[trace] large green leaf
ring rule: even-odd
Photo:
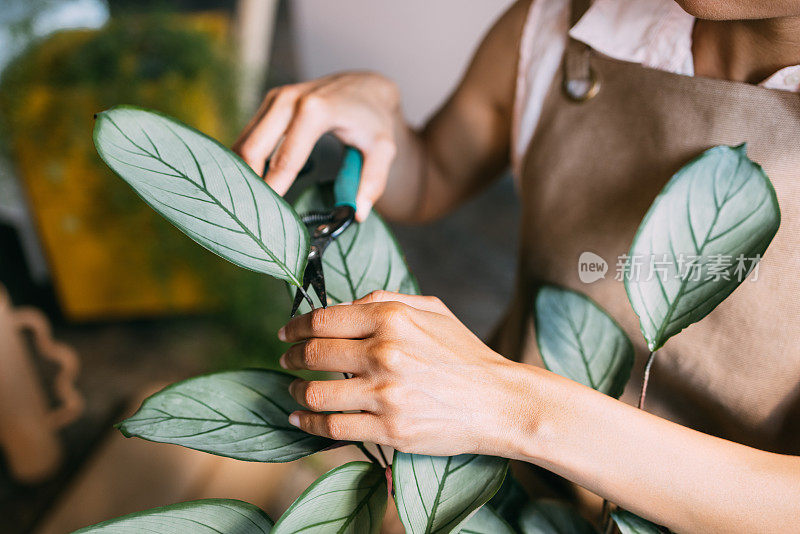
[[[509,525],[499,514],[487,504],[480,508],[467,522],[460,532],[463,534],[514,534],[514,530]]]
[[[95,145],[102,159],[135,190],[144,201],[201,245],[239,266],[279,278],[299,286],[307,258],[309,243],[307,230],[291,207],[262,180],[239,157],[213,139],[169,117],[153,112],[126,106],[114,108],[98,114],[94,132]]]
[[[363,223],[351,225],[345,232],[330,245],[323,255],[323,267],[329,304],[335,304],[356,300],[376,290],[386,290],[410,294],[418,294],[419,290],[415,279],[409,270],[400,247],[388,227],[377,214],[373,211]],[[332,189],[318,186],[305,190],[293,205],[299,214],[331,208],[333,204]],[[309,311],[305,303],[301,311]]]
[[[303,408],[288,394],[288,386],[296,377],[276,371],[253,369],[217,373],[183,381],[168,387],[148,398],[134,415],[117,425],[126,437],[138,437],[157,442],[175,444],[210,453],[242,460],[266,462],[288,462],[317,452],[333,444],[331,440],[308,434],[289,424],[287,415]]]
[[[619,528],[622,534],[659,534],[669,532],[667,528],[661,527],[630,512],[623,510],[616,510],[610,514]]]
[[[636,233],[629,255],[625,284],[629,299],[640,320],[640,327],[651,351],[658,349],[672,336],[706,316],[738,286],[765,251],[780,226],[780,213],[775,192],[761,167],[748,158],[744,145],[737,147],[718,146],[707,151],[677,172],[654,201]]]
[[[495,495],[470,518],[462,529],[461,533],[515,533],[521,530],[521,515],[530,501],[528,495],[509,470],[500,488]]]
[[[520,520],[521,512],[530,501],[530,499],[527,493],[509,470],[499,490],[484,507],[490,507],[512,527],[517,532],[520,528]]]
[[[380,530],[387,502],[387,487],[385,470],[377,465],[366,462],[351,462],[330,471],[315,481],[290,507],[278,521],[273,531],[275,534],[284,533],[312,532],[318,534],[377,534]]]
[[[476,510],[488,501],[499,489],[504,479],[508,463],[506,459],[476,455],[462,455],[450,457],[436,457],[403,453],[396,450],[392,466],[395,497],[400,518],[407,531],[411,534],[445,534],[458,531]]]
[[[634,360],[634,351],[631,341],[617,323],[589,298],[576,292],[555,286],[544,286],[536,293],[534,314],[537,343],[545,365],[549,370],[617,398],[621,395],[629,378]]]
[[[262,511],[253,505],[241,501],[218,499],[206,499],[176,504],[130,514],[78,530],[73,534],[129,534],[152,533],[175,534],[266,534],[270,532],[273,524],[269,517]]]
[[[540,500],[527,505],[522,512],[521,519],[521,534],[597,534],[597,530],[572,507],[563,503],[547,500]]]

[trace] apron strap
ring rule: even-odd
[[[563,71],[562,88],[567,97],[576,102],[582,102],[590,99],[596,95],[601,87],[595,72],[591,66],[591,48],[587,45],[569,36],[563,60]],[[591,0],[571,0],[570,15],[570,29],[575,25],[590,7]]]

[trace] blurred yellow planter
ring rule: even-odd
[[[15,95],[3,102],[13,156],[24,184],[48,259],[62,309],[72,319],[100,319],[198,311],[208,307],[211,300],[207,280],[212,277],[217,260],[167,225],[99,161],[92,143],[93,114],[120,102],[154,108],[179,118],[214,137],[229,141],[233,118],[229,100],[235,95],[229,80],[220,80],[216,70],[199,70],[191,76],[167,69],[151,79],[137,78],[137,69],[146,69],[156,51],[141,53],[142,42],[121,43],[115,59],[117,80],[52,82],[47,72],[70,55],[84,53],[104,30],[62,32],[42,43],[25,58],[25,83],[15,86]],[[198,33],[220,50],[225,41],[228,21],[224,15],[206,14],[202,16],[159,18],[159,22],[178,32]],[[125,75],[135,81],[124,84]],[[199,252],[186,255],[184,249]]]

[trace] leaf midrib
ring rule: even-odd
[[[200,187],[185,174],[186,173],[176,168],[164,159],[157,157],[131,139],[116,123],[110,116],[106,115],[106,117],[120,132],[129,142],[142,151],[150,158],[160,162],[168,167],[177,173],[176,178],[180,178],[186,180],[208,196],[207,197],[241,227],[244,233],[264,251],[273,261],[277,265],[283,270],[290,279],[291,283],[297,286],[302,285],[293,272],[291,272],[285,264],[260,241],[240,219],[217,199],[207,191],[205,183],[204,175],[194,153],[188,146],[182,138],[167,124],[167,129],[184,145],[194,160],[204,184]],[[258,203],[253,195],[257,221],[260,223],[260,215],[258,209]],[[247,177],[243,176],[243,180],[247,181]]]
[[[182,416],[177,416],[170,414],[165,417],[159,417],[137,418],[134,416],[123,423],[137,423],[160,424],[166,421],[180,420],[181,421],[192,421],[218,423],[225,423],[231,426],[243,426],[267,428],[269,429],[290,431],[296,433],[300,432],[294,427],[285,427],[266,422],[260,423],[247,422],[234,420],[223,416],[223,419]],[[158,423],[147,423],[150,421],[158,421]]]
[[[379,479],[378,482],[372,486],[369,491],[349,516],[345,522],[337,532],[340,534],[346,531],[345,530],[358,514],[362,508],[368,504],[371,498],[380,487],[382,482]]]
[[[562,303],[559,303],[563,314],[575,338],[579,354],[582,362],[584,366],[591,389],[597,389],[597,385],[595,383],[580,333],[575,324],[573,323],[571,314],[565,309]],[[581,323],[585,323],[587,310],[584,310],[584,317]]]
[[[466,505],[462,506],[462,510],[459,514],[444,525],[434,530],[435,518],[436,513],[440,504],[441,495],[448,478],[458,471],[471,463],[478,458],[478,455],[473,455],[467,460],[451,470],[450,466],[454,457],[448,457],[448,461],[445,468],[444,473],[438,488],[437,494],[431,508],[431,514],[428,525],[426,530],[426,534],[434,534],[443,530],[443,528],[461,520],[459,516],[463,515],[463,510],[467,510],[473,507],[476,501],[480,500],[483,496],[483,492],[477,493],[473,499]]]
[[[436,512],[437,512],[443,489],[449,475],[450,465],[452,462],[453,457],[452,456],[447,459],[443,473],[442,478],[438,484],[437,493],[431,505],[431,513],[426,529],[425,534],[432,534],[435,521]]]
[[[655,348],[658,348],[662,337],[671,323],[671,319],[677,308],[677,304],[683,295],[688,281],[689,276],[684,276],[681,280],[678,290],[674,298],[669,304],[667,311],[654,337],[655,344]],[[695,240],[696,255],[701,258],[705,249],[709,242],[709,238],[718,221],[720,213],[725,205],[730,201],[732,197],[729,191],[725,198],[719,206],[715,206],[715,214],[704,239],[701,246],[697,249],[697,244]],[[687,200],[686,204],[687,214],[687,221],[694,241],[694,231],[691,221],[691,214],[689,197],[691,196],[691,186],[687,190]],[[666,292],[660,277],[656,277],[657,281],[663,292]],[[734,191],[734,196],[745,186],[743,185]],[[714,191],[716,205],[716,188]],[[689,185],[693,185],[694,181],[692,180]],[[670,235],[670,244],[672,243],[672,239]],[[740,160],[737,165],[742,165]],[[710,241],[716,241],[716,237]],[[652,244],[650,248],[652,250]]]

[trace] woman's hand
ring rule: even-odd
[[[279,195],[285,194],[305,163],[318,139],[327,132],[332,132],[345,143],[358,148],[364,158],[361,182],[357,199],[357,219],[362,222],[384,190],[396,150],[395,131],[404,124],[400,111],[399,91],[393,82],[378,74],[354,72],[336,74],[312,81],[275,88],[267,94],[259,110],[232,147],[259,175],[263,174],[266,157],[272,156],[265,180]]]
[[[354,373],[354,379],[311,382],[296,380],[290,388],[293,396],[310,410],[292,413],[289,421],[308,432],[339,440],[377,442],[408,452],[442,456],[473,453],[508,457],[531,462],[566,478],[632,512],[678,532],[731,532],[731,524],[740,532],[795,532],[800,504],[800,457],[768,453],[697,432],[637,409],[580,384],[536,367],[510,362],[483,345],[438,299],[379,292],[353,303],[318,310],[290,321],[278,335],[285,341],[298,342],[281,358],[284,368]],[[359,413],[318,413],[346,411]]]
[[[283,368],[352,373],[354,378],[328,381],[295,381],[289,389],[296,400],[310,410],[292,413],[290,422],[308,432],[340,440],[365,441],[389,445],[402,451],[435,455],[470,453],[508,455],[514,430],[514,405],[520,409],[526,395],[517,387],[518,365],[492,351],[472,333],[436,298],[404,295],[379,291],[351,304],[319,309],[290,321],[278,334],[282,340],[297,343],[280,359]],[[317,412],[361,411],[357,413],[319,413]]]

